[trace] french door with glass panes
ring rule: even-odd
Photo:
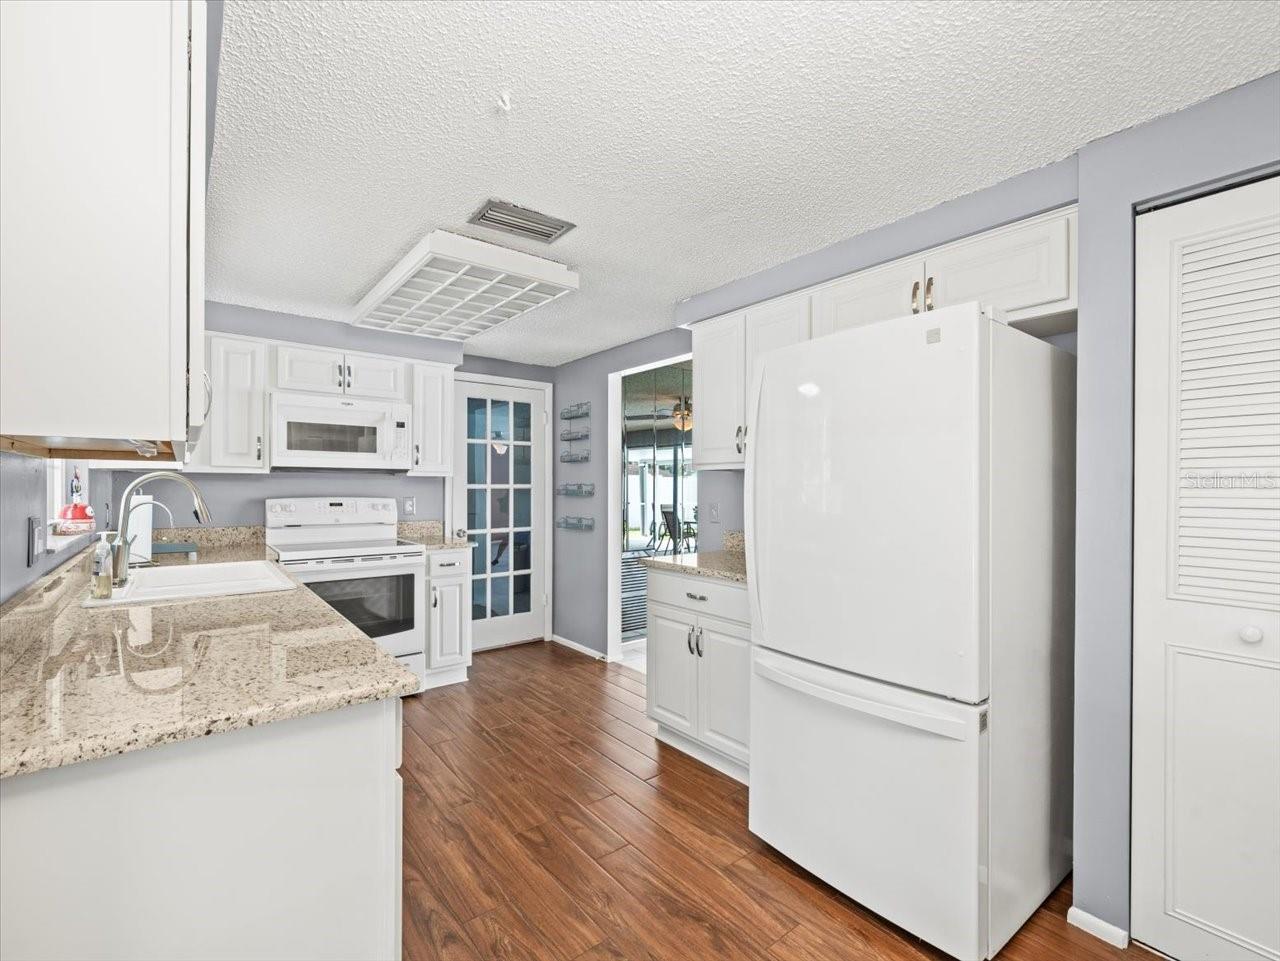
[[[474,542],[469,597],[475,650],[543,637],[546,575],[544,568],[546,527],[545,508],[546,457],[544,395],[542,390],[460,380],[455,383],[455,470],[452,501],[453,529]]]

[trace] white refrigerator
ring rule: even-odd
[[[1070,869],[1074,482],[1074,357],[1004,324],[970,303],[862,327],[777,350],[765,356],[750,393],[745,497],[748,579],[753,645],[749,828],[769,844],[855,900],[962,961],[990,958],[1003,946]]]

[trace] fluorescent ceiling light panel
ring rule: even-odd
[[[444,231],[433,231],[411,251],[359,302],[348,320],[352,325],[391,332],[462,341],[578,289],[578,274],[557,262]]]

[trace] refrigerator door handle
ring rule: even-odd
[[[753,666],[756,675],[809,696],[820,699],[844,708],[916,729],[922,730],[955,740],[968,740],[968,733],[964,722],[954,718],[930,714],[837,691],[797,676],[785,670],[757,658]]]

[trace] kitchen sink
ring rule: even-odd
[[[292,590],[299,585],[271,561],[257,560],[206,564],[155,567],[131,571],[129,579],[123,587],[114,588],[111,599],[85,599],[83,607],[98,607],[131,604],[150,604],[172,601]]]

